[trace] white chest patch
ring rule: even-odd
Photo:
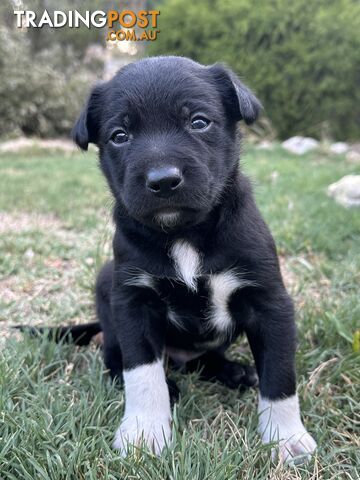
[[[200,274],[200,265],[201,267],[200,256],[196,250],[191,244],[183,240],[178,240],[172,245],[170,256],[173,258],[178,277],[185,283],[190,290],[197,291],[197,278]]]
[[[210,298],[210,307],[209,322],[211,327],[216,329],[225,334],[231,328],[233,324],[228,307],[228,303],[231,295],[238,289],[242,288],[251,284],[248,280],[241,279],[241,277],[236,276],[236,274],[231,271],[221,272],[223,273],[214,274],[209,276]]]

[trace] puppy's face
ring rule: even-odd
[[[137,62],[122,69],[111,81],[95,87],[83,112],[74,129],[74,137],[79,146],[86,149],[89,141],[99,145],[101,166],[116,200],[122,204],[130,216],[151,227],[169,230],[177,230],[202,221],[218,202],[229,178],[237,167],[239,150],[236,132],[236,123],[243,118],[248,124],[255,120],[261,106],[253,95],[232,73],[221,66],[205,67],[188,59],[177,57],[156,57]]]

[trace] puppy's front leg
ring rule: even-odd
[[[274,441],[279,441],[279,457],[282,462],[288,462],[294,457],[301,456],[307,459],[316,447],[315,441],[306,430],[301,420],[298,397],[296,391],[295,358],[296,334],[292,301],[282,287],[259,295],[254,300],[253,306],[256,317],[246,330],[258,371],[260,392],[258,409],[259,415],[259,431],[265,444]]]
[[[120,450],[123,457],[127,453],[129,445],[138,445],[144,442],[147,447],[156,454],[160,454],[165,445],[171,441],[171,416],[169,392],[162,361],[162,356],[164,348],[165,330],[164,319],[161,310],[151,307],[151,293],[136,288],[115,289],[112,296],[112,314],[118,339],[121,347],[123,364],[123,376],[125,388],[125,412],[119,428],[116,433],[113,447]]]

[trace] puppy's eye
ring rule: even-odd
[[[206,128],[210,123],[210,120],[202,116],[196,116],[191,119],[191,128],[195,130],[202,130]]]
[[[124,143],[128,141],[128,134],[122,129],[118,129],[120,130],[117,130],[111,135],[110,140],[116,145]]]

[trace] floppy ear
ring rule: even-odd
[[[91,93],[81,114],[74,126],[72,130],[72,137],[75,143],[83,150],[87,150],[89,143],[98,143],[98,135],[100,120],[102,101],[101,97],[103,93],[103,84],[99,85],[95,86]]]
[[[216,64],[209,67],[209,70],[216,80],[218,89],[222,95],[224,103],[231,115],[234,116],[235,120],[244,120],[246,124],[250,124],[256,121],[260,113],[262,106],[260,102],[248,87],[245,86],[233,72],[222,64]]]

